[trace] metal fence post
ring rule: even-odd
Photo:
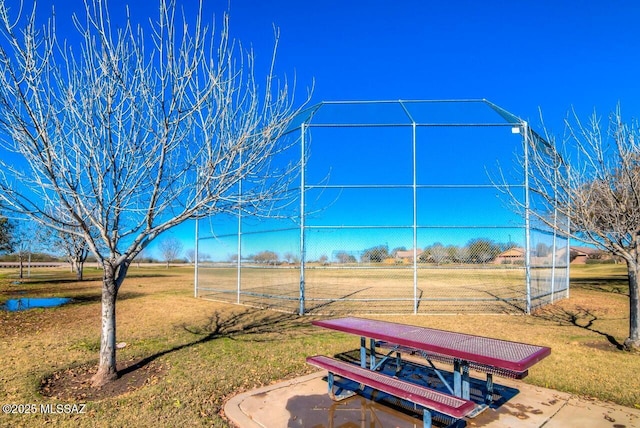
[[[301,183],[300,188],[300,273],[299,296],[299,315],[305,315],[305,274],[306,254],[305,231],[305,185],[306,187],[305,178],[306,159],[305,156],[305,126],[304,122],[301,126],[301,151],[300,166],[301,170],[300,175],[300,179]]]
[[[529,180],[529,156],[530,140],[528,122],[522,122],[523,129],[524,151],[524,166],[525,206],[525,276],[526,298],[526,313],[531,314],[531,248],[530,225],[530,203]]]
[[[195,256],[194,265],[194,297],[197,298],[198,296],[198,286],[199,280],[198,276],[199,264],[199,220],[200,219],[196,218],[195,223],[195,229],[194,258]]]
[[[412,153],[413,171],[413,184],[412,188],[413,194],[413,226],[412,224],[413,232],[413,283],[414,305],[414,314],[417,314],[418,310],[418,278],[417,271],[418,267],[417,241],[417,168],[416,137],[416,123],[412,122],[412,147],[413,155]]]

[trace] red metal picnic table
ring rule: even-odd
[[[361,366],[367,368],[367,349],[366,338],[370,338],[369,355],[369,369],[376,370],[395,350],[408,348],[414,350],[426,358],[431,366],[435,369],[431,359],[448,358],[454,362],[454,386],[452,389],[437,370],[436,371],[452,394],[469,400],[469,368],[484,371],[487,375],[487,400],[491,401],[493,386],[492,373],[519,378],[526,376],[528,368],[550,355],[551,349],[547,347],[447,331],[424,327],[353,317],[333,319],[313,321],[313,325],[361,336],[360,354]],[[376,358],[377,353],[376,349],[381,344],[376,341],[384,341],[391,351],[377,363]]]

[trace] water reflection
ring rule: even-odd
[[[290,399],[287,404],[287,408],[292,415],[287,426],[291,428],[383,428],[391,427],[406,428],[423,427],[421,418],[407,414],[381,403],[369,400],[364,397],[357,395],[343,401],[333,402],[326,393],[322,395],[297,396]]]
[[[10,299],[0,306],[0,309],[7,311],[21,311],[36,308],[44,308],[61,306],[71,301],[71,298],[55,297],[39,297],[37,298],[24,298]]]
[[[286,407],[289,413],[287,428],[410,428],[423,427],[423,409],[407,402],[367,387],[361,388],[357,382],[337,377],[334,384],[350,391],[357,391],[358,395],[338,402],[332,401],[328,393],[308,395],[297,395],[288,399]],[[410,361],[405,360],[401,373],[402,377],[412,382],[446,392],[441,380],[434,374],[432,369]],[[495,383],[493,394],[493,402],[490,408],[495,410],[515,397],[520,392],[512,387]],[[470,423],[462,419],[454,425],[454,419],[432,411],[433,424],[435,428],[454,426],[465,427],[482,426],[479,416]],[[483,404],[486,393],[486,379],[470,378],[470,399]],[[359,350],[353,350],[339,355],[341,359],[355,361],[359,356]],[[394,363],[380,369],[391,377],[396,373]],[[453,373],[441,369],[441,373],[448,382],[452,383]],[[494,416],[495,412],[485,412],[480,415],[485,420]],[[327,391],[327,384],[323,383],[324,391]],[[326,382],[325,376],[322,381]]]

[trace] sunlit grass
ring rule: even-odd
[[[133,268],[122,289],[118,303],[118,341],[128,345],[117,354],[122,361],[154,357],[154,362],[166,368],[165,373],[142,388],[119,397],[88,403],[88,415],[0,415],[0,426],[39,426],[46,422],[53,426],[228,426],[220,413],[226,399],[242,391],[312,372],[304,360],[310,354],[334,354],[358,347],[358,338],[320,330],[309,325],[312,318],[250,308],[193,298],[193,272],[191,268]],[[625,274],[623,266],[578,267],[572,271],[580,287],[573,287],[570,300],[559,302],[535,315],[379,316],[377,318],[551,346],[552,355],[532,368],[526,382],[636,407],[640,406],[640,392],[630,384],[638,375],[640,356],[617,351],[615,344],[623,341],[628,332],[628,301],[626,295],[617,291],[620,276]],[[0,300],[17,296],[56,296],[73,297],[73,303],[57,308],[12,313],[0,312],[0,395],[5,403],[56,403],[60,401],[41,397],[38,392],[41,379],[59,370],[96,362],[99,344],[100,288],[100,271],[90,267],[84,276],[89,279],[78,283],[67,269],[34,271],[31,279],[15,285],[14,273],[0,272]],[[597,287],[598,281],[610,287]]]
[[[414,290],[414,273],[410,266],[373,266],[368,268],[341,265],[336,267],[315,266],[306,270],[304,275],[306,312],[325,315],[366,311],[371,314],[414,313],[415,295],[418,300],[417,313],[487,312],[521,313],[526,305],[525,269],[500,265],[439,267],[420,266],[416,274],[417,286]],[[285,266],[278,268],[250,267],[242,269],[238,286],[237,271],[234,267],[200,268],[199,273],[199,296],[209,299],[243,303],[254,306],[274,308],[297,312],[300,292],[300,269]]]

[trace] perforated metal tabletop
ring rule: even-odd
[[[398,345],[410,347],[419,350],[446,355],[465,361],[478,363],[516,372],[523,372],[550,354],[552,349],[546,347],[446,331],[397,323],[353,317],[313,321],[314,325],[373,339],[387,341]]]

